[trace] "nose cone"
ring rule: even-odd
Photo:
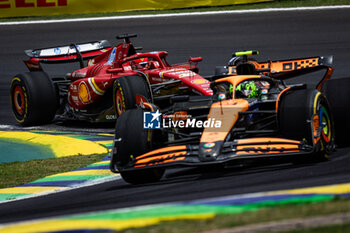
[[[200,143],[199,150],[199,160],[203,162],[215,161],[221,152],[221,150],[223,142],[222,141],[220,142],[204,143]]]

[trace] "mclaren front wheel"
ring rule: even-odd
[[[140,109],[132,109],[124,112],[117,120],[115,138],[115,142],[112,155],[111,166],[118,170],[125,181],[132,184],[141,184],[159,181],[162,177],[166,169],[156,168],[128,171],[123,171],[135,158],[151,150],[152,146],[152,130],[143,128],[143,115],[144,111]]]

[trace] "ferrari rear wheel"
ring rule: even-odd
[[[127,167],[129,163],[139,156],[151,150],[152,146],[152,131],[148,129],[143,129],[143,110],[139,109],[132,109],[124,112],[117,121],[116,128],[115,138],[116,141],[113,150],[113,154],[111,162],[111,165],[116,167],[119,170],[122,177],[126,182],[133,184],[141,184],[159,181],[162,177],[165,171],[163,168],[157,168],[128,171],[123,171],[123,168]]]
[[[296,162],[314,162],[323,161],[328,160],[330,152],[334,149],[334,134],[333,119],[327,99],[322,93],[317,90],[309,89],[302,90],[297,90],[287,93],[282,97],[279,110],[279,124],[281,136],[289,139],[293,139],[301,141],[305,141],[308,145],[314,145],[314,151],[312,156],[307,158],[301,158]]]
[[[117,78],[114,84],[113,92],[114,94],[114,101],[115,111],[118,118],[123,112],[124,112],[128,109],[136,108],[137,100],[137,95],[141,97],[145,98],[145,101],[150,101],[151,94],[148,88],[148,84],[144,78],[140,76],[134,75],[132,76],[128,76]]]
[[[46,73],[42,72],[28,72],[26,73],[18,74],[12,79],[10,88],[11,102],[12,108],[15,118],[17,122],[24,126],[35,125],[39,125],[51,122],[54,117],[58,107],[58,99],[54,85],[52,81]]]

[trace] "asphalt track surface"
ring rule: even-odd
[[[350,9],[338,9],[336,10],[306,11],[199,16],[192,16],[146,19],[118,20],[109,21],[8,26],[0,26],[1,35],[0,40],[0,124],[15,124],[11,114],[9,103],[9,85],[11,76],[27,70],[21,61],[26,58],[22,50],[26,49],[67,44],[73,42],[106,39],[114,43],[116,34],[129,33],[136,33],[140,36],[134,40],[136,46],[144,46],[144,51],[165,50],[169,52],[169,62],[174,63],[185,61],[190,57],[203,56],[203,61],[200,65],[200,73],[204,75],[212,75],[216,65],[225,65],[233,51],[245,49],[258,49],[262,52],[257,59],[278,59],[319,55],[334,55],[335,70],[334,78],[347,77],[350,65],[348,57],[350,50]],[[0,223],[4,223],[90,211],[196,199],[238,194],[315,186],[350,182],[350,152],[348,148],[340,148],[334,153],[331,161],[312,165],[298,165],[286,164],[255,167],[203,174],[193,173],[186,170],[177,170],[168,173],[168,177],[156,184],[132,186],[120,180],[32,199],[0,204]],[[315,76],[306,77],[308,83],[316,83]],[[54,67],[51,72],[57,74],[61,73],[61,68]]]

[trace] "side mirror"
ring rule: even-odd
[[[189,62],[198,62],[202,61],[202,57],[193,57],[195,58],[191,58],[190,57]]]

